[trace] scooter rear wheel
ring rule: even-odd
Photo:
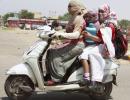
[[[31,87],[34,92],[34,85],[30,79],[31,78],[26,77],[28,76],[22,76],[24,75],[20,76],[12,75],[8,77],[5,83],[5,87],[4,85],[5,89],[5,91],[8,97],[12,100],[24,100],[28,99],[29,96],[31,96],[32,92],[26,93],[28,92],[23,91],[20,87],[22,85],[23,86],[27,86]]]
[[[109,98],[112,91],[113,86],[112,83],[112,82],[110,82],[103,85],[103,92],[102,93],[94,92],[90,92],[89,96],[90,96],[92,100],[105,100]]]

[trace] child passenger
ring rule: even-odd
[[[98,20],[98,13],[95,11],[91,11],[93,10],[89,11],[83,16],[83,17],[86,23],[86,28],[84,32],[84,37],[87,37],[83,40],[85,40],[86,46],[95,46],[96,45],[98,41],[100,41],[99,37],[97,37],[97,33],[99,29],[100,24]],[[84,67],[84,72],[83,78],[86,80],[90,80],[91,79],[87,76],[91,76],[89,74],[89,67]],[[84,66],[84,65],[86,61],[87,60],[81,59],[81,61],[83,65]],[[93,36],[91,37],[93,38],[88,38],[89,35]]]
[[[87,12],[83,17],[86,23],[86,27],[85,31],[90,33],[91,34],[95,36],[97,35],[97,31],[99,30],[99,24],[100,26],[98,19],[98,15],[96,11],[93,11],[91,10]],[[85,41],[87,46],[90,45],[94,45],[97,43],[95,41],[89,38],[85,38]],[[83,34],[86,35],[87,35],[88,34]],[[86,37],[87,37],[88,36],[86,36]]]

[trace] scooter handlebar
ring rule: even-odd
[[[37,38],[38,37],[42,39],[45,39],[54,38],[53,34],[54,35],[55,34],[55,30],[48,31],[44,31],[44,30],[40,32],[37,34]]]

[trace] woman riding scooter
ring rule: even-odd
[[[111,94],[112,90],[112,84],[116,82],[116,78],[118,65],[116,63],[114,68],[111,66],[113,65],[109,59],[109,61],[106,65],[104,72],[104,74],[102,84],[100,84],[100,88],[97,89],[97,91],[92,91],[89,87],[89,85],[83,84],[83,70],[82,66],[79,61],[78,58],[76,60],[76,56],[79,55],[82,50],[84,46],[84,44],[82,40],[82,38],[78,38],[80,35],[76,37],[79,39],[72,39],[72,35],[76,35],[74,33],[78,34],[80,29],[84,28],[83,27],[83,23],[84,21],[82,16],[81,9],[79,11],[79,8],[85,8],[78,3],[74,1],[73,3],[71,0],[68,10],[72,10],[71,12],[73,16],[74,17],[70,21],[74,23],[70,23],[73,27],[68,28],[73,30],[73,28],[77,31],[75,31],[71,33],[66,33],[60,34],[62,33],[55,33],[58,34],[54,36],[59,36],[61,35],[65,37],[69,36],[70,42],[65,46],[58,49],[52,49],[48,51],[49,55],[47,54],[47,59],[44,60],[42,59],[46,54],[52,42],[55,31],[50,29],[52,28],[44,25],[42,32],[40,31],[38,35],[40,39],[37,41],[26,50],[23,55],[22,59],[23,59],[21,63],[11,67],[6,73],[8,76],[5,82],[4,88],[7,95],[10,99],[15,100],[23,100],[28,99],[35,90],[37,88],[44,92],[54,92],[58,91],[65,92],[82,92],[87,94],[91,96],[90,97],[98,99],[96,98],[103,98],[98,100],[106,99]],[[50,73],[51,79],[55,81],[57,78],[58,82],[57,84],[47,84],[49,79],[49,77],[47,77],[47,71]],[[54,62],[58,62],[55,64],[59,64],[59,67],[55,66],[49,67],[48,65],[54,64],[52,62],[48,62],[52,60]],[[52,54],[53,53],[55,53],[51,59],[48,56]],[[94,61],[91,59],[89,63],[94,64],[96,63],[92,62],[91,61]],[[91,54],[90,58],[94,57],[96,56]],[[76,6],[76,8],[74,5],[78,5],[78,10]],[[46,67],[50,70],[46,71]],[[99,89],[103,89],[102,93]],[[73,12],[78,12],[79,13],[75,13]],[[93,71],[94,69],[92,65]],[[58,68],[60,69],[56,69],[56,67]],[[45,63],[46,61],[46,64],[42,64]],[[92,75],[94,75],[93,72]],[[72,8],[70,7],[73,6]],[[64,71],[62,72],[59,71]],[[50,86],[47,85],[52,85]]]
[[[51,72],[48,74],[51,74],[55,80],[61,81],[58,79],[62,79],[62,78],[65,74],[66,71],[70,64],[71,65],[73,63],[76,58],[76,56],[80,55],[85,47],[85,45],[83,41],[83,37],[82,34],[81,34],[85,27],[85,22],[83,18],[83,15],[85,11],[86,13],[86,9],[85,7],[82,3],[77,0],[71,0],[68,5],[68,11],[71,16],[69,21],[66,27],[66,32],[62,33],[63,32],[56,32],[54,35],[54,37],[59,37],[59,36],[66,39],[70,40],[68,44],[67,45],[60,48],[52,48],[48,50],[47,57],[47,61],[48,61],[46,65],[47,65],[48,72]],[[50,85],[54,83],[52,81],[48,81],[48,82]],[[49,69],[52,68],[54,68],[53,69]],[[52,72],[51,70],[52,70],[54,71]],[[62,45],[64,45],[63,43]],[[53,67],[50,67],[51,66]]]

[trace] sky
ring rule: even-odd
[[[0,0],[0,15],[4,15],[5,13],[12,12],[18,12],[22,10],[20,9],[27,9],[28,11],[41,12],[43,16],[55,16],[62,15],[67,12],[67,7],[69,0]],[[130,0],[80,0],[83,2],[87,9],[92,9],[97,10],[99,6],[105,3],[109,5],[110,6],[112,10],[116,12],[119,20],[123,19],[127,19],[130,20],[130,11],[127,10],[130,9]]]

